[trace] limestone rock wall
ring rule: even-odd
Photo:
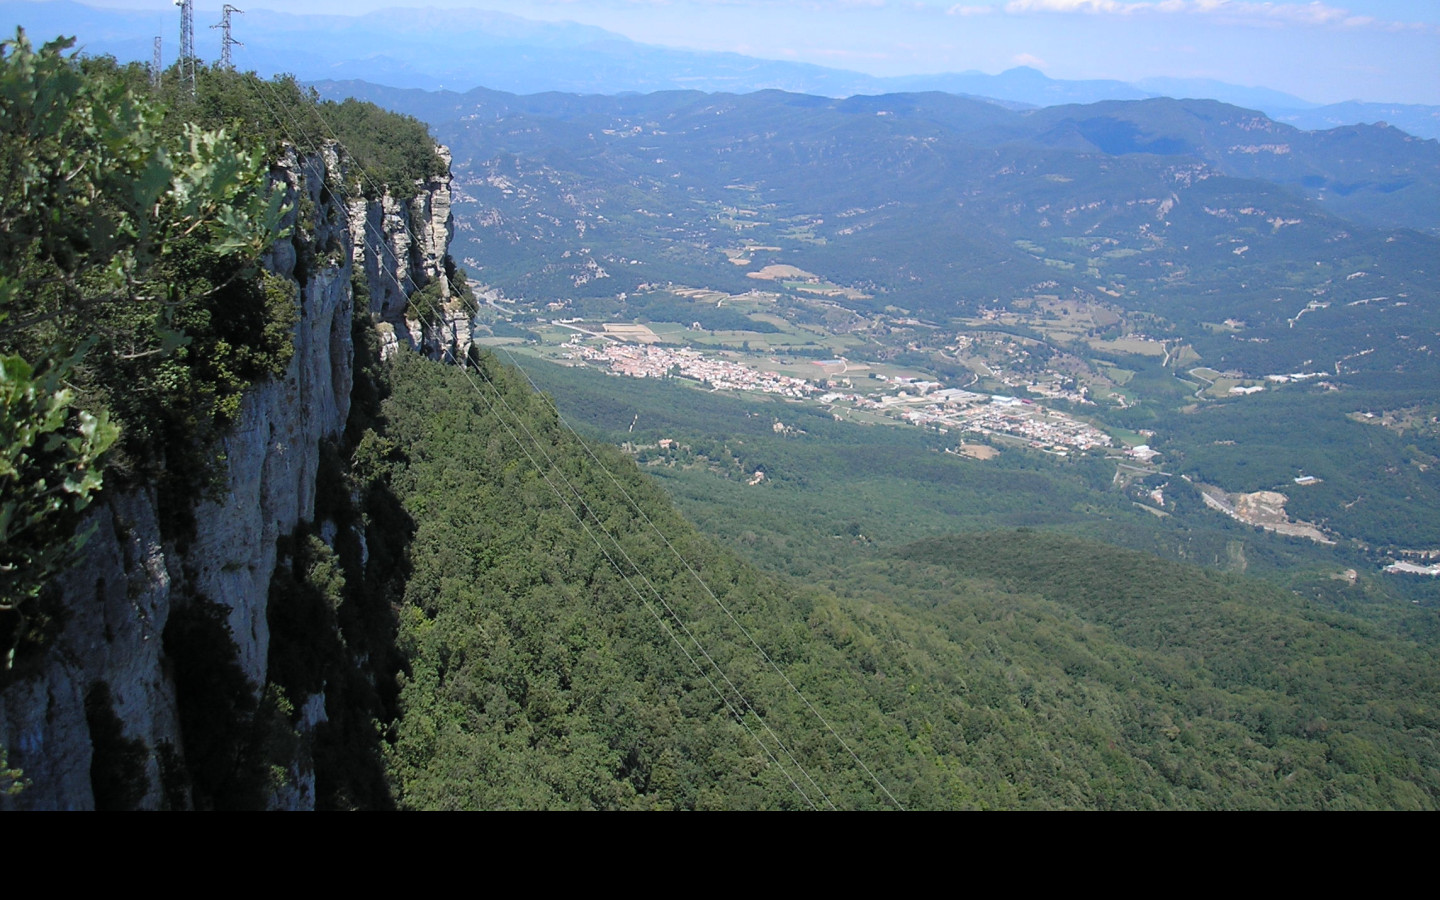
[[[87,694],[103,681],[108,687],[114,714],[123,722],[125,735],[154,749],[143,762],[145,778],[152,787],[141,800],[142,805],[159,805],[161,746],[174,746],[179,734],[175,692],[164,670],[162,634],[171,610],[171,582],[161,538],[153,492],[134,492],[111,497],[89,517],[96,529],[87,546],[87,560],[64,578],[61,593],[69,620],[41,670],[12,684],[0,694],[0,741],[7,748],[10,766],[22,769],[27,786],[20,794],[0,798],[1,808],[88,809],[95,805],[91,782],[92,740],[85,704]]]

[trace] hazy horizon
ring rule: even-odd
[[[385,9],[463,9],[493,11],[545,22],[570,22],[599,27],[639,43],[693,50],[738,53],[762,59],[807,63],[878,76],[916,75],[971,71],[994,73],[1027,65],[1057,79],[1209,79],[1247,87],[1264,87],[1322,104],[1358,99],[1372,102],[1440,104],[1440,4],[1410,0],[1351,0],[1341,3],[1228,0],[795,0],[432,0],[417,4],[385,0],[315,0],[300,3],[254,0],[244,8],[288,14],[360,15]],[[89,6],[155,11],[157,31],[168,36],[177,18],[171,0],[91,0]],[[202,52],[218,38],[208,27],[222,3],[197,2],[196,33]],[[236,16],[237,35],[244,40],[244,16]]]

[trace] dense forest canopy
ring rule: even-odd
[[[920,541],[881,556],[850,550],[853,561],[803,587],[785,576],[761,575],[697,535],[622,455],[598,445],[587,451],[515,371],[483,357],[472,374],[404,357],[386,370],[385,424],[389,454],[365,463],[399,499],[413,530],[399,644],[405,659],[390,764],[399,803],[407,807],[677,808],[756,807],[1074,808],[1431,808],[1440,794],[1440,760],[1433,755],[1433,635],[1417,642],[1266,585],[1095,543],[1023,529]],[[667,634],[668,612],[646,610],[651,585],[689,630]],[[706,673],[759,710],[728,706],[705,682]],[[779,666],[772,670],[739,629],[741,625]],[[565,505],[578,496],[588,505],[578,518]],[[648,572],[639,593],[625,580]],[[716,661],[711,670],[687,634]],[[806,707],[821,709],[834,735]]]

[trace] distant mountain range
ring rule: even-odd
[[[1262,111],[1275,120],[1309,130],[1382,121],[1422,138],[1440,138],[1440,107],[1357,101],[1321,106],[1282,92],[1209,80],[1157,78],[1134,84],[1109,80],[1057,81],[1032,68],[1019,67],[994,75],[974,71],[884,78],[807,64],[643,45],[604,29],[580,24],[541,22],[484,10],[386,10],[361,16],[294,15],[256,9],[236,18],[237,38],[245,43],[234,51],[236,65],[267,75],[284,71],[308,82],[359,80],[395,87],[464,92],[480,86],[520,94],[554,91],[587,94],[688,90],[739,93],[770,89],[832,97],[934,91],[991,99],[1011,108],[1140,99],[1164,96],[1210,99]],[[4,20],[23,26],[39,41],[58,34],[77,34],[81,50],[129,61],[150,61],[156,34],[164,38],[165,60],[175,59],[179,16],[170,12],[94,8],[72,2],[0,3]],[[197,42],[201,57],[218,58],[218,34],[197,22]]]
[[[1135,154],[1201,161],[1230,177],[1266,180],[1323,203],[1329,211],[1373,227],[1414,229],[1440,235],[1440,146],[1386,125],[1343,125],[1308,131],[1239,106],[1208,100],[1153,98],[1008,109],[985,99],[938,91],[859,96],[843,100],[768,90],[745,97],[767,110],[788,109],[793,117],[826,108],[853,118],[857,111],[927,123],[972,146],[993,147],[1024,145],[1069,153],[1123,156]],[[629,117],[650,109],[657,118],[681,106],[714,105],[728,109],[731,96],[692,91],[657,92],[651,95],[590,96],[553,92],[523,96],[479,87],[465,93],[392,88],[361,81],[324,81],[313,85],[324,99],[358,98],[424,120],[441,139],[452,143],[464,129],[487,123],[502,130],[517,120],[566,121],[591,133],[632,127]]]
[[[425,119],[453,155],[457,189],[454,256],[482,281],[510,297],[557,298],[583,303],[673,284],[744,294],[758,284],[752,273],[772,264],[815,273],[856,294],[844,302],[876,312],[896,306],[931,322],[1037,292],[1111,302],[1176,324],[1203,358],[1244,372],[1363,366],[1413,384],[1436,366],[1425,336],[1440,330],[1432,278],[1440,247],[1440,145],[1388,127],[1361,124],[1309,133],[1219,101],[1162,98],[1016,110],[936,91],[833,99],[772,90],[739,95],[680,91],[614,96],[551,93],[523,96],[487,90],[441,94],[349,83],[321,85],[322,96],[358,96]],[[1332,313],[1295,327],[1296,311],[1319,305]],[[1229,319],[1247,323],[1244,339],[1208,325]]]

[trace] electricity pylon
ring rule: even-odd
[[[213,29],[218,28],[222,30],[222,44],[220,64],[225,69],[233,69],[231,47],[236,45],[243,46],[243,42],[233,39],[231,35],[231,14],[245,12],[228,3],[223,6],[221,23],[209,26]]]
[[[175,5],[181,8],[181,43],[179,61],[179,71],[182,82],[189,79],[192,97],[195,92],[195,85],[196,57],[194,44],[193,9],[193,0],[174,0]]]

